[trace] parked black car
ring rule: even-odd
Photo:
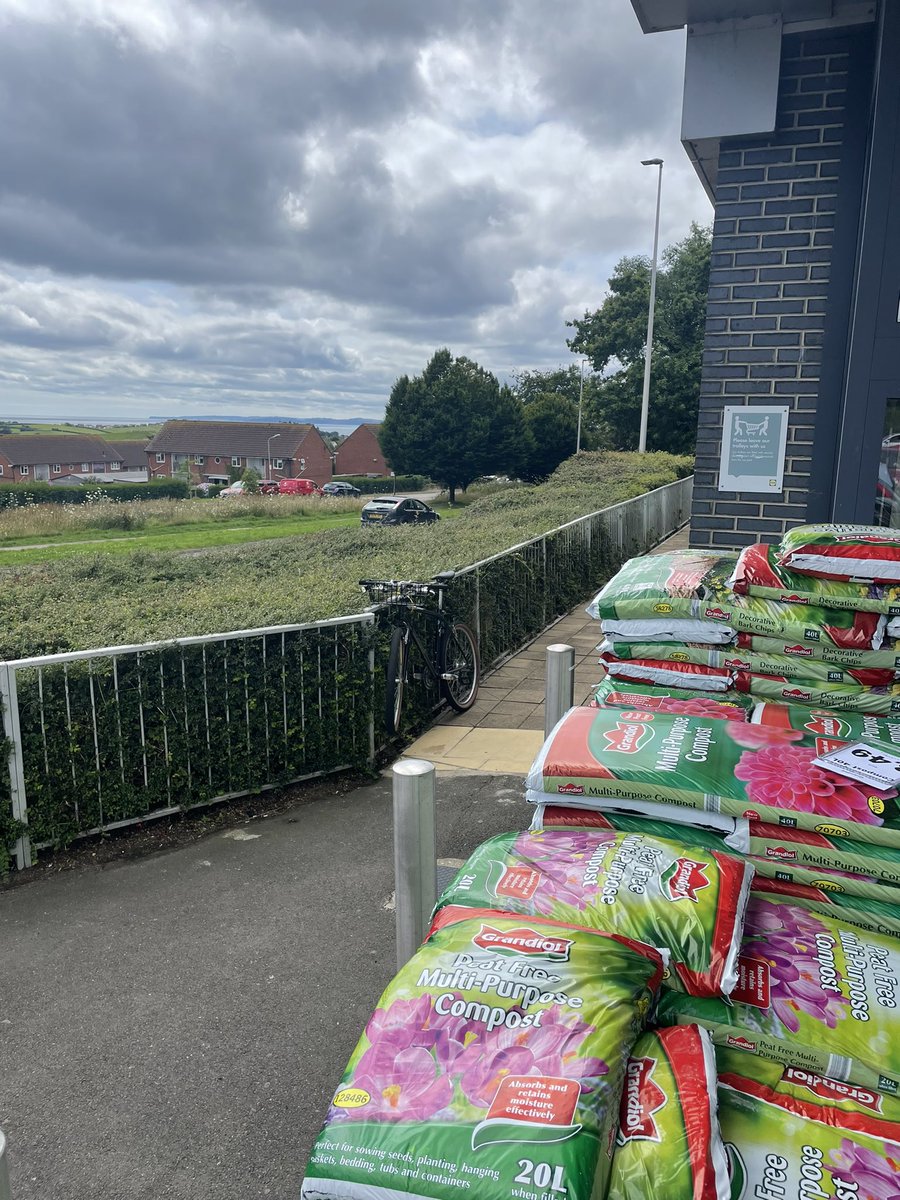
[[[341,481],[333,481],[323,485],[322,489],[322,496],[328,496],[354,498],[360,497],[361,493],[360,489],[349,483]]]
[[[368,501],[364,506],[361,513],[361,521],[363,525],[372,524],[396,524],[407,523],[422,524],[431,523],[440,519],[440,515],[424,503],[416,499],[391,496],[384,496]]]

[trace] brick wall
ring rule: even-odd
[[[850,129],[845,120],[851,59],[858,45],[852,30],[831,34],[801,34],[784,37],[776,132],[757,137],[721,140],[709,293],[701,386],[691,545],[736,548],[759,540],[776,542],[787,528],[807,520],[823,343],[832,274],[831,257],[842,164],[848,160]],[[717,491],[724,405],[784,404],[790,411],[783,492],[777,496]]]
[[[361,425],[346,438],[338,448],[336,456],[336,473],[340,475],[372,475],[387,476],[389,471],[379,444],[375,428],[370,425]]]

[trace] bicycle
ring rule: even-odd
[[[474,634],[464,623],[452,620],[444,609],[444,596],[450,580],[439,576],[429,583],[391,580],[361,580],[360,584],[373,602],[390,606],[394,611],[391,617],[393,627],[387,667],[384,714],[386,728],[391,736],[399,731],[404,691],[410,680],[411,651],[416,651],[424,669],[417,677],[423,677],[427,685],[436,685],[451,707],[461,713],[470,709],[476,700],[480,679],[480,666],[477,642]],[[427,644],[411,621],[414,613],[430,626]]]

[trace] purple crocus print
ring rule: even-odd
[[[589,904],[602,885],[601,877],[593,884],[584,884],[585,866],[599,849],[615,844],[618,836],[615,831],[562,831],[554,830],[536,834],[526,833],[519,836],[513,845],[511,853],[517,863],[533,868],[541,878],[530,898],[530,911],[541,914],[551,913],[561,904],[581,910]]]
[[[391,1063],[384,1054],[364,1065],[365,1055],[354,1074],[353,1087],[367,1092],[372,1099],[363,1108],[352,1110],[332,1109],[330,1115],[368,1120],[395,1121],[421,1121],[435,1116],[450,1104],[452,1097],[452,1085],[449,1077],[439,1067],[427,1050],[421,1047],[410,1047],[398,1053]]]
[[[900,1200],[900,1146],[895,1143],[884,1143],[884,1154],[879,1153],[868,1147],[857,1144],[846,1138],[841,1141],[839,1148],[830,1152],[829,1166],[835,1182],[840,1181],[848,1185],[855,1185],[856,1200]]]

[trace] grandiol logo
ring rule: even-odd
[[[765,855],[767,859],[773,859],[779,861],[795,861],[798,855],[796,850],[792,850],[782,846],[767,847]]]
[[[509,930],[499,930],[489,925],[482,925],[480,932],[471,940],[479,948],[529,956],[541,956],[558,961],[567,961],[573,941],[562,937],[548,936],[529,927],[519,927]]]
[[[705,873],[710,863],[686,858],[678,858],[673,865],[662,874],[661,881],[664,885],[666,898],[673,901],[688,899],[695,903],[699,903],[697,893],[711,884]]]
[[[780,602],[809,605],[809,598],[800,596],[795,594],[784,594],[780,596]]]
[[[786,655],[790,655],[804,657],[811,657],[813,653],[812,648],[797,644],[793,646],[782,646],[782,652]]]
[[[842,739],[849,736],[852,730],[850,724],[840,718],[823,713],[814,713],[810,719],[804,723],[804,729],[817,736]]]
[[[795,687],[782,689],[781,694],[784,699],[790,700],[794,699],[808,701],[811,697],[811,693]]]
[[[584,786],[570,783],[560,785],[557,789],[557,794],[568,795],[584,795]]]
[[[731,612],[723,610],[719,607],[712,607],[705,610],[705,616],[707,619],[714,620],[727,621],[731,619]]]
[[[616,1143],[623,1145],[631,1141],[640,1140],[661,1141],[654,1115],[666,1105],[667,1096],[652,1078],[658,1060],[648,1057],[630,1059],[627,1066],[625,1083],[620,1111],[620,1119]]]
[[[756,1051],[756,1043],[742,1036],[736,1035],[728,1035],[726,1038],[726,1045],[733,1048],[753,1053]]]
[[[724,667],[732,669],[750,671],[752,668],[752,664],[748,661],[736,658],[726,658],[724,661]]]
[[[840,1103],[854,1103],[878,1113],[882,1112],[882,1100],[878,1094],[867,1089],[808,1072],[802,1069],[787,1067],[784,1074],[784,1081],[809,1091],[817,1097]]]
[[[642,746],[653,739],[655,731],[646,724],[634,719],[626,721],[617,721],[616,729],[603,732],[603,738],[607,741],[607,751],[627,754],[636,754]],[[645,719],[650,714],[639,714]]]

